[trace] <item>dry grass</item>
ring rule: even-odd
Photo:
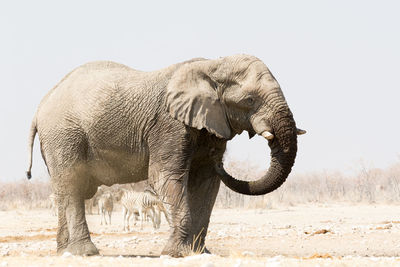
[[[200,232],[196,235],[193,236],[193,238],[192,243],[191,243],[189,248],[185,248],[183,252],[183,255],[186,256],[191,256],[198,255],[203,253],[205,249],[205,245],[199,246],[200,242],[201,244],[202,239],[201,235],[204,229],[203,227]]]
[[[47,209],[51,209],[51,203],[49,197],[52,192],[51,186],[49,180],[38,179],[38,180],[33,179],[31,180],[23,179],[15,182],[0,182],[0,211],[15,210]],[[113,195],[117,195],[116,192],[121,188],[131,189],[137,191],[143,191],[146,185],[145,181],[134,184],[115,185],[111,187],[102,186],[102,188],[113,193]],[[119,210],[119,205],[115,205],[115,210]],[[98,205],[94,202],[94,206]]]
[[[22,180],[15,182],[0,182],[0,210],[28,209],[43,208],[50,208],[50,202],[48,198],[51,193],[51,189],[50,185],[48,181],[39,181]]]
[[[369,168],[362,164],[358,167],[359,171],[353,176],[347,176],[338,171],[330,172],[326,171],[320,172],[301,174],[291,174],[288,179],[280,188],[273,192],[264,196],[253,197],[241,195],[232,191],[222,184],[216,203],[218,207],[245,208],[273,208],[283,206],[292,206],[300,204],[315,203],[365,203],[396,204],[400,203],[400,162],[399,162],[386,169],[377,169]],[[227,171],[235,177],[246,180],[253,180],[263,175],[263,171],[247,162],[229,162],[226,166]]]
[[[239,208],[268,209],[277,207],[311,203],[353,203],[400,204],[400,161],[386,169],[377,169],[369,168],[362,164],[358,167],[359,171],[353,176],[347,176],[338,171],[332,172],[327,171],[302,174],[292,174],[281,187],[268,195],[253,197],[238,194],[227,188],[222,183],[216,202],[216,207],[229,208]],[[15,182],[0,182],[0,210],[27,209],[50,208],[48,197],[52,191],[48,180],[22,180]],[[253,180],[264,172],[249,162],[231,162],[225,165],[228,172],[234,176],[246,180]],[[134,184],[115,185],[106,190],[116,191],[121,187],[140,191],[146,186],[144,182]]]

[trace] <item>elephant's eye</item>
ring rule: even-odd
[[[248,110],[253,109],[256,103],[256,99],[252,96],[246,96],[246,97],[241,99],[238,103],[238,106],[243,109]]]
[[[251,105],[253,105],[255,101],[253,97],[250,97],[246,98],[246,104],[250,106]]]

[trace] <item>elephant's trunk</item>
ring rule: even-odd
[[[275,110],[273,118],[275,118],[271,123],[275,136],[272,140],[268,140],[271,151],[271,161],[270,166],[266,174],[258,180],[252,181],[247,181],[239,180],[227,174],[221,165],[216,167],[221,179],[225,185],[234,191],[242,194],[251,195],[262,195],[273,191],[283,184],[291,171],[292,167],[294,163],[297,151],[297,129],[292,115],[289,109],[285,104],[277,110]]]

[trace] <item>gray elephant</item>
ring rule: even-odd
[[[230,189],[243,194],[256,195],[265,194],[278,188],[288,176],[294,163],[297,150],[297,135],[304,132],[296,128],[295,122],[278,83],[263,62],[256,57],[245,55],[236,55],[213,60],[205,59],[194,59],[152,72],[141,72],[113,62],[93,62],[78,67],[61,80],[42,100],[32,122],[29,139],[30,155],[27,177],[31,177],[33,139],[38,132],[42,156],[50,174],[52,186],[58,197],[58,218],[57,249],[58,253],[68,252],[79,255],[89,255],[98,254],[98,250],[91,241],[85,217],[84,200],[93,197],[99,185],[107,185],[137,182],[147,177],[150,185],[163,201],[171,227],[170,235],[162,253],[174,256],[183,256],[191,249],[207,251],[204,246],[210,217],[219,188],[221,179]],[[271,150],[271,165],[265,176],[255,181],[247,182],[235,179],[225,172],[221,163],[227,141],[245,130],[251,137],[258,133],[267,139]]]

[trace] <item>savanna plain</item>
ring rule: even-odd
[[[111,225],[100,225],[100,218],[95,207],[92,213],[86,216],[93,241],[100,251],[100,256],[85,257],[75,256],[66,253],[60,256],[56,256],[56,244],[57,218],[51,209],[48,197],[51,192],[49,183],[46,179],[34,181],[21,181],[10,183],[0,183],[0,266],[181,266],[380,266],[400,266],[400,162],[386,169],[376,169],[360,166],[359,170],[354,176],[346,176],[338,172],[325,172],[291,176],[281,188],[271,194],[261,197],[246,197],[232,192],[222,185],[212,215],[207,237],[206,246],[213,254],[195,254],[182,258],[172,258],[159,255],[167,240],[169,228],[163,216],[160,229],[154,230],[150,222],[146,222],[142,231],[138,223],[128,231],[123,231],[123,216],[118,202],[116,202]],[[256,168],[241,162],[230,163],[227,169],[233,174],[246,169],[248,178],[258,175]],[[114,187],[110,191],[118,189]]]

